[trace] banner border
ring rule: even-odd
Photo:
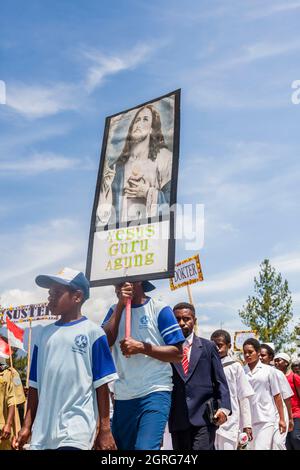
[[[91,287],[95,287],[116,284],[122,280],[124,282],[124,276],[105,279],[101,279],[91,280],[94,235],[96,232],[96,214],[100,193],[100,184],[103,171],[107,145],[110,122],[112,118],[125,113],[174,95],[174,124],[173,147],[172,172],[171,181],[172,181],[170,197],[170,207],[174,206],[177,201],[177,192],[179,159],[180,135],[180,111],[181,89],[178,89],[151,100],[137,105],[128,109],[106,117],[98,172],[93,206],[91,218],[85,273],[89,281]],[[168,264],[166,271],[150,274],[127,276],[125,281],[134,282],[142,280],[160,279],[169,278],[174,276],[175,262],[175,215],[172,210],[169,219]],[[113,227],[106,225],[103,230],[118,228],[116,223]],[[133,226],[133,223],[129,221],[124,226]],[[138,225],[146,225],[144,224],[135,224]]]

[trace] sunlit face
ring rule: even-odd
[[[276,358],[274,361],[275,367],[279,370],[283,372],[285,372],[287,369],[288,368],[288,364],[284,359],[280,358]]]
[[[247,364],[251,364],[257,362],[258,362],[260,355],[260,351],[256,351],[254,347],[252,345],[248,344],[243,347],[243,350],[245,361]]]
[[[153,121],[151,109],[147,108],[145,108],[140,111],[136,117],[133,125],[132,132],[131,136],[134,141],[139,142],[143,141],[145,139],[150,135],[152,128],[152,119]]]
[[[174,313],[176,318],[179,325],[182,330],[184,337],[188,337],[193,331],[196,320],[195,316],[191,310],[187,308],[182,308],[184,309],[176,309]]]
[[[272,360],[271,356],[269,355],[267,350],[264,348],[262,348],[260,352],[260,359],[262,363],[269,365]]]
[[[50,310],[52,314],[57,315],[62,315],[67,312],[68,312],[73,308],[75,303],[76,303],[75,299],[78,295],[76,293],[71,291],[68,287],[58,284],[53,284],[49,290],[48,305]]]
[[[216,345],[217,346],[220,358],[221,358],[225,357],[228,353],[228,351],[230,348],[230,343],[229,345],[225,342],[224,338],[220,336],[221,337],[215,338],[213,338],[213,341]]]

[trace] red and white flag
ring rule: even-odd
[[[10,346],[25,350],[24,349],[23,339],[24,335],[24,330],[15,324],[8,318],[6,318],[6,322],[8,335],[8,341]]]
[[[0,357],[6,359],[8,359],[10,355],[10,349],[9,345],[6,341],[1,338],[0,339]]]

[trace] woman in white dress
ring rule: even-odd
[[[244,357],[246,362],[245,371],[255,394],[249,398],[251,410],[252,420],[253,440],[250,444],[250,450],[271,450],[272,446],[272,440],[275,428],[277,416],[279,415],[278,429],[281,434],[286,432],[286,424],[284,416],[283,404],[280,392],[280,387],[276,373],[273,368],[264,364],[260,360],[260,351],[261,349],[259,341],[253,338],[250,338],[244,342],[243,347]]]

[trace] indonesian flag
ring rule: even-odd
[[[10,355],[10,348],[8,343],[1,338],[0,339],[0,357],[6,359],[8,359]]]
[[[23,340],[24,334],[24,330],[15,324],[8,318],[6,318],[6,322],[8,335],[8,341],[10,346],[25,350],[24,349]]]

